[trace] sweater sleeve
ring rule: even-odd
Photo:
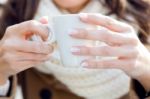
[[[9,82],[9,87],[7,86],[6,89],[4,89],[5,90],[7,90],[6,94],[7,93],[6,95],[2,93],[2,96],[1,94],[0,99],[14,99],[16,91],[17,81],[17,80],[16,76],[11,77],[9,78],[10,84]],[[3,90],[3,89],[0,89],[1,90]],[[5,85],[4,84],[4,86],[5,86]],[[8,87],[8,90],[7,88]]]
[[[0,96],[6,96],[8,92],[10,85],[10,80],[6,80],[8,81],[3,85],[0,86]]]

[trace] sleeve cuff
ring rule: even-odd
[[[10,80],[7,80],[6,84],[5,84],[2,86],[0,86],[0,96],[6,96],[9,90],[10,84]]]
[[[17,81],[17,77],[15,76],[13,76],[9,78],[10,83],[7,94],[5,95],[7,96],[0,96],[0,99],[14,99],[16,91]]]

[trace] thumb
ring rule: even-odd
[[[44,16],[40,18],[39,21],[41,23],[46,25],[49,32],[48,31],[49,34],[47,35],[50,35],[50,30],[48,26],[49,20],[48,21],[48,16]],[[40,37],[36,36],[36,39],[37,37],[39,41],[40,39]],[[41,41],[42,41],[42,40],[41,39]]]
[[[41,17],[39,21],[43,24],[48,24],[48,16],[43,16],[42,19]]]

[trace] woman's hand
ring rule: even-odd
[[[80,16],[82,21],[88,24],[91,24],[99,27],[100,28],[91,30],[81,29],[77,29],[73,31],[69,34],[73,37],[79,39],[84,39],[97,41],[101,41],[106,43],[106,45],[96,47],[82,46],[77,46],[73,47],[74,49],[72,53],[75,55],[97,56],[112,57],[118,57],[116,58],[112,58],[105,60],[88,59],[83,61],[81,65],[87,68],[110,69],[114,68],[123,70],[125,72],[130,76],[136,79],[143,79],[144,76],[150,80],[150,55],[149,51],[145,48],[136,35],[132,27],[131,26],[121,22],[115,20],[107,16],[105,16],[98,14],[81,14],[81,16]]]
[[[46,21],[43,17],[43,19],[41,19],[41,22],[35,21],[34,20],[28,21],[18,24],[8,27],[6,31],[4,36],[0,42],[0,84],[4,83],[8,77],[24,70],[30,68],[47,60],[48,60],[49,56],[53,49],[50,45],[45,44],[47,43],[42,42],[47,39],[49,31],[48,28],[45,23],[46,23]],[[35,34],[39,36],[44,40],[40,42],[35,41],[31,41],[29,40],[33,34]]]

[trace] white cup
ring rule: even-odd
[[[83,23],[84,22],[81,22],[78,14],[68,14],[66,15],[62,15],[53,17],[52,21],[53,27],[52,25],[52,30],[56,38],[57,43],[58,45],[61,58],[63,66],[68,67],[81,67],[81,62],[86,59],[91,57],[83,56],[76,56],[71,53],[71,49],[73,46],[77,46],[84,45],[93,46],[95,45],[95,41],[84,40],[72,38],[69,34],[72,30],[79,28],[89,29],[96,28],[96,26],[91,25]]]

